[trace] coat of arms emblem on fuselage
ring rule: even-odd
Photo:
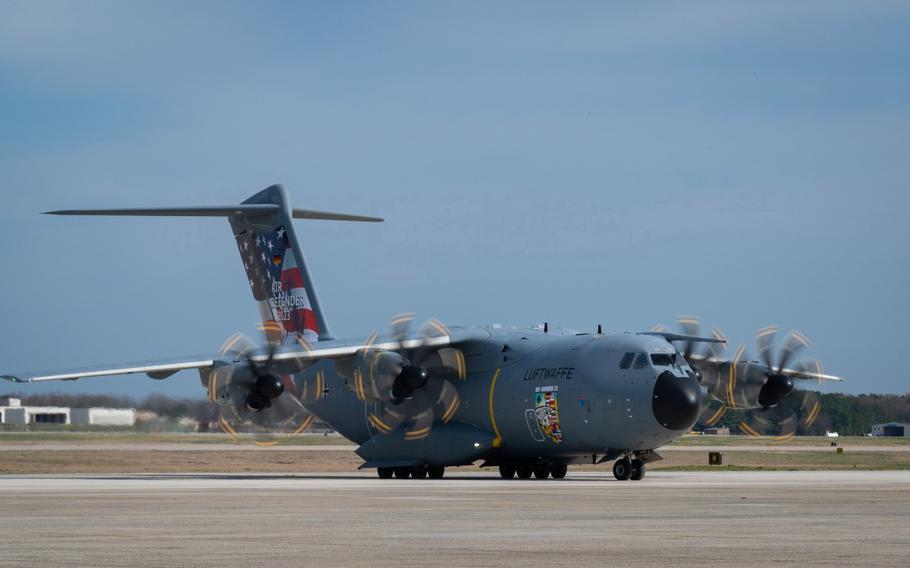
[[[535,411],[538,423],[543,433],[554,442],[559,443],[562,441],[562,433],[559,420],[558,407],[558,386],[542,386],[535,388]]]

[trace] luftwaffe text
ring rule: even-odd
[[[523,380],[527,381],[538,380],[560,379],[569,380],[574,378],[575,367],[551,367],[549,368],[535,368],[527,369],[524,374]]]

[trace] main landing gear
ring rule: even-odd
[[[440,479],[444,477],[445,467],[441,466],[416,466],[412,467],[381,467],[377,468],[377,474],[380,479],[389,479],[393,477],[400,479],[405,479],[410,477],[416,479],[423,479],[428,477],[431,479]]]
[[[563,479],[567,473],[567,464],[559,461],[537,461],[539,462],[515,463],[500,464],[499,469],[500,476],[504,479],[511,479],[516,476],[520,479],[530,479],[532,476],[538,479],[545,479],[551,476],[555,479]]]
[[[616,479],[622,481],[629,480],[633,480],[637,481],[643,479],[645,475],[645,463],[638,458],[630,459],[628,456],[615,461],[613,468],[613,473]]]

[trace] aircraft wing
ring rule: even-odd
[[[439,348],[479,338],[469,330],[458,329],[448,334],[436,337],[410,337],[399,341],[377,337],[362,339],[321,341],[312,345],[294,344],[277,348],[272,356],[273,369],[279,373],[293,373],[319,360],[335,360],[350,357],[365,349],[388,350],[399,348],[412,349],[423,347]],[[245,360],[246,356],[240,357],[233,353],[219,353],[197,356],[192,356],[110,365],[58,370],[50,372],[29,372],[0,374],[0,379],[18,383],[26,383],[124,375],[142,373],[154,379],[164,379],[182,370],[205,370],[220,366],[230,365]],[[268,347],[263,347],[250,353],[248,358],[257,363],[265,363],[270,356]]]
[[[215,366],[215,360],[212,355],[206,356],[186,357],[136,362],[113,365],[56,370],[51,372],[29,372],[0,374],[0,379],[18,383],[24,383],[60,380],[75,380],[83,378],[124,375],[139,373],[144,373],[153,378],[165,378],[181,370],[192,369],[205,369]]]

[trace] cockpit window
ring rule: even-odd
[[[654,366],[673,366],[674,362],[674,356],[670,354],[662,353],[655,353],[650,355],[651,361]]]
[[[630,367],[635,356],[635,353],[631,352],[626,352],[618,365],[620,369],[627,369]]]
[[[644,353],[640,353],[637,357],[634,364],[634,369],[645,369],[648,365],[648,355]]]

